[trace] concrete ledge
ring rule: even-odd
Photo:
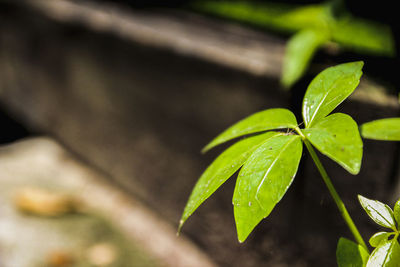
[[[43,240],[39,241],[17,234],[19,222],[24,220],[22,215],[14,212],[13,195],[19,188],[29,186],[50,187],[58,191],[66,192],[76,197],[87,210],[100,214],[109,220],[122,231],[125,237],[148,253],[158,261],[158,266],[176,266],[185,267],[189,266],[208,267],[216,266],[204,253],[191,242],[183,236],[177,237],[175,228],[141,204],[131,196],[129,196],[118,188],[110,184],[110,178],[80,162],[52,139],[41,137],[26,140],[0,148],[0,170],[1,174],[0,183],[2,189],[0,193],[0,225],[15,225],[15,229],[3,229],[16,233],[12,240],[4,240],[3,230],[0,230],[0,265],[5,267],[14,265],[1,265],[2,257],[9,259],[18,250],[21,258],[28,257],[25,261],[32,261],[37,259],[29,257],[35,255],[35,251],[24,252],[16,248],[23,247],[37,247],[36,256],[40,256],[42,248],[38,248],[38,242],[55,243],[51,240],[44,240],[47,235],[43,234]],[[35,227],[37,223],[30,225],[26,221],[23,228]],[[4,241],[10,242],[6,249]],[[41,231],[41,227],[37,227],[36,231]],[[68,231],[62,234],[68,236]],[[17,262],[10,262],[10,264],[17,264]],[[29,267],[24,264],[20,267]],[[3,252],[8,254],[2,256]]]
[[[282,57],[284,49],[284,41],[237,25],[219,21],[214,21],[195,14],[168,10],[148,12],[121,8],[111,4],[102,4],[85,1],[76,2],[65,0],[54,1],[40,0],[26,0],[26,3],[44,14],[58,21],[72,23],[79,23],[96,31],[109,32],[129,40],[138,42],[144,45],[164,48],[182,54],[199,58],[229,67],[250,72],[255,75],[274,77],[279,76],[282,63]]]

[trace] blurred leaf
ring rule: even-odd
[[[370,245],[373,247],[378,247],[381,242],[383,241],[387,241],[389,236],[395,233],[381,232],[377,232],[379,233],[375,233],[369,240]]]
[[[384,227],[392,229],[396,232],[396,227],[395,222],[393,216],[393,212],[389,206],[376,200],[372,200],[364,197],[360,195],[358,195],[359,200],[362,206],[369,216],[378,224]]]
[[[282,133],[270,132],[266,133],[244,139],[234,144],[218,156],[205,171],[199,179],[194,188],[184,210],[180,223],[180,228],[190,215],[208,198],[229,178],[240,168],[255,149],[262,143],[270,138],[278,135],[282,135]]]
[[[338,163],[339,164],[352,174],[358,174],[360,170],[362,157],[363,145],[359,132],[357,124],[350,116],[342,113],[335,113],[319,121],[309,128],[304,129],[303,132],[309,141],[322,153]]]
[[[361,132],[363,137],[365,138],[378,140],[395,141],[400,141],[400,118],[387,118],[373,121],[366,123],[361,126]]]
[[[59,192],[55,192],[50,190],[38,187],[25,187],[18,190],[14,199],[16,207],[21,211],[28,213],[32,215],[54,217],[68,214],[79,210],[80,205],[78,200],[74,197],[70,195]]]
[[[284,58],[282,74],[282,79],[281,77],[282,84],[286,87],[290,87],[300,78],[301,78],[307,69],[310,62],[317,49],[325,43],[329,39],[328,34],[322,31],[319,31],[308,29],[299,32],[292,37],[287,44],[286,48],[286,52]]]
[[[332,30],[332,39],[344,47],[352,49],[358,52],[379,55],[390,56],[394,56],[396,52],[395,49],[395,44],[393,36],[389,26],[366,20],[350,16],[346,16],[337,20]]]
[[[307,29],[317,29],[325,31],[330,31],[334,41],[346,48],[352,49],[358,52],[371,54],[393,56],[395,55],[395,47],[394,38],[389,26],[375,22],[352,16],[348,14],[336,18],[332,15],[330,3],[315,5],[298,6],[280,3],[263,2],[243,1],[228,1],[208,0],[204,1],[198,0],[192,5],[197,11],[204,12],[226,18],[268,29],[278,30],[282,32],[293,33]]]
[[[238,122],[223,132],[210,142],[201,152],[205,152],[214,147],[220,144],[235,138],[245,135],[274,129],[290,128],[294,128],[298,125],[295,117],[292,112],[286,109],[278,108],[274,109],[270,109],[258,112]]]
[[[362,246],[355,243],[345,238],[340,238],[337,246],[336,255],[338,267],[362,267],[366,266],[369,254]]]
[[[300,136],[296,135],[281,135],[269,139],[255,150],[245,163],[239,174],[236,185],[233,198],[235,218],[239,242],[243,242],[255,227],[263,218],[267,217],[286,192],[292,182],[297,171],[302,152],[302,142]]]
[[[295,32],[299,30],[307,29],[311,28],[316,29],[326,28],[332,18],[325,5],[319,5],[297,6],[280,3],[262,2],[240,1],[195,1],[192,5],[196,10],[250,24],[261,27],[273,29],[288,32]]]
[[[372,253],[367,263],[367,267],[399,267],[400,261],[400,247],[398,243],[397,238],[393,238],[395,239],[385,241],[380,244]]]
[[[359,61],[360,62],[354,62],[342,64],[332,67],[326,69],[317,75],[312,81],[308,87],[303,100],[303,106],[302,111],[304,120],[306,127],[311,127],[313,123],[318,121],[326,116],[350,95],[355,89],[358,86],[362,72],[363,62]]]

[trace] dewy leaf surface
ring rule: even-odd
[[[387,118],[373,121],[366,123],[361,126],[361,132],[363,137],[369,139],[381,140],[390,141],[400,141],[400,118]]]
[[[377,232],[379,233],[375,233],[369,240],[370,245],[373,247],[378,247],[382,241],[387,241],[389,236],[395,233],[391,232],[393,233],[383,232]]]
[[[371,218],[378,224],[384,227],[396,230],[396,227],[395,222],[393,217],[393,213],[390,207],[383,203],[376,200],[372,200],[359,195],[358,197],[361,204],[364,209]]]
[[[217,157],[206,170],[199,179],[192,192],[185,208],[179,225],[182,226],[189,216],[213,193],[230,177],[240,168],[255,149],[262,143],[274,136],[281,135],[283,133],[272,132],[268,132],[263,134],[258,135],[247,138],[240,141],[231,146]]]
[[[338,163],[348,171],[353,174],[358,174],[360,170],[362,157],[363,145],[359,132],[357,124],[350,116],[342,113],[336,113],[322,119],[311,127],[303,130],[304,134],[311,143],[322,153]]]
[[[398,243],[397,239],[390,239],[392,240],[387,240],[383,242],[374,250],[369,258],[369,259],[366,266],[369,267],[399,267],[400,265],[400,247]]]
[[[328,115],[331,112],[353,92],[359,83],[362,72],[363,62],[359,61],[360,62],[355,62],[342,64],[332,67],[326,69],[317,75],[312,81],[308,87],[303,100],[303,107],[302,109],[303,117],[306,127],[310,127],[316,122]]]
[[[328,36],[325,32],[309,29],[298,32],[287,43],[282,72],[282,84],[287,88],[291,87],[301,76],[305,73],[312,58],[317,49],[321,46],[328,40]]]
[[[369,253],[362,246],[358,244],[345,238],[340,238],[337,246],[336,255],[338,267],[362,267],[366,265],[368,259]]]
[[[207,145],[203,150],[203,153],[214,147],[229,140],[245,135],[265,131],[274,129],[291,128],[295,128],[297,124],[296,118],[292,112],[286,109],[278,108],[270,109],[258,112],[242,120],[230,127],[218,136]]]
[[[302,142],[300,136],[296,135],[281,135],[269,139],[257,148],[245,163],[239,174],[236,185],[233,198],[234,212],[239,242],[243,242],[258,223],[264,218],[268,216],[276,204],[280,201],[292,182],[297,171],[302,152]]]

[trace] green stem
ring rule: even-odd
[[[343,202],[338,194],[327,173],[311,144],[305,139],[303,139],[306,146],[313,160],[323,179],[328,189],[338,208],[340,213],[348,226],[356,241],[368,251],[369,250],[361,235],[358,230],[348,212]]]

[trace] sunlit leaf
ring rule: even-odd
[[[390,239],[392,240],[387,240],[382,242],[371,254],[368,261],[366,266],[369,267],[399,267],[400,265],[400,245],[399,245],[397,240],[395,239]]]
[[[345,238],[340,238],[337,246],[336,255],[338,267],[364,267],[367,262],[369,254],[367,250],[360,245],[353,242]]]
[[[400,141],[400,118],[387,118],[373,121],[366,123],[361,126],[361,132],[363,137],[365,138],[378,140],[395,141]]]
[[[267,217],[275,206],[281,199],[291,184],[297,171],[302,152],[302,142],[300,136],[296,135],[283,135],[271,138],[257,148],[245,163],[239,174],[236,185],[233,198],[235,218],[239,242],[243,242],[254,228],[263,218]]]
[[[310,127],[314,123],[326,116],[350,95],[358,85],[362,72],[363,62],[357,62],[347,63],[328,68],[323,71],[314,78],[308,87],[303,100],[303,106],[302,111],[304,120],[306,127]]]
[[[351,173],[354,174],[358,174],[360,170],[362,157],[363,144],[359,132],[357,124],[350,116],[342,113],[336,113],[324,118],[314,124],[309,128],[304,129],[303,132],[309,141],[322,153],[338,163]]]
[[[203,150],[203,153],[214,147],[220,144],[235,138],[245,135],[274,129],[290,128],[294,128],[298,125],[295,117],[292,112],[286,109],[278,108],[274,109],[270,109],[258,112],[238,122],[223,132],[219,135],[206,146]]]
[[[379,233],[375,233],[369,240],[370,245],[373,247],[377,247],[379,246],[381,242],[388,240],[388,237],[395,233],[381,232],[377,232]]]
[[[309,29],[306,29],[295,34],[289,41],[286,46],[286,50],[283,63],[282,76],[281,80],[283,85],[287,88],[292,86],[299,78],[301,78],[307,69],[310,62],[313,56],[317,49],[325,43],[328,39],[328,35],[326,32]]]
[[[384,227],[392,229],[396,231],[396,227],[395,222],[393,216],[393,212],[389,206],[383,203],[376,200],[372,200],[364,197],[360,195],[358,195],[359,200],[362,206],[369,216],[378,224]]]
[[[240,168],[255,149],[261,144],[270,138],[278,135],[282,135],[282,133],[270,132],[254,136],[244,139],[234,144],[222,153],[215,159],[198,180],[191,194],[183,213],[180,223],[180,227],[195,210],[208,198],[229,178]]]

